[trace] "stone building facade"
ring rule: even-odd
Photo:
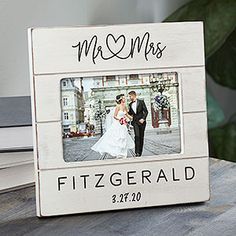
[[[82,78],[66,78],[61,80],[61,101],[62,115],[62,119],[63,131],[66,132],[77,132],[79,128],[79,124],[84,122],[84,95],[82,82]],[[75,79],[77,80],[77,85],[75,85]]]
[[[91,93],[87,97],[85,104],[85,113],[89,115],[89,122],[95,125],[95,130],[98,134],[100,131],[101,120],[94,120],[95,114],[99,109],[99,100],[101,103],[101,107],[102,111],[103,111],[116,107],[115,99],[116,95],[123,93],[126,97],[127,107],[129,102],[128,96],[128,92],[132,90],[136,91],[139,99],[143,99],[146,105],[149,112],[147,119],[147,125],[146,129],[159,128],[157,120],[154,120],[154,116],[160,116],[160,111],[155,111],[152,106],[154,99],[159,93],[158,91],[155,91],[155,86],[150,82],[152,78],[161,78],[170,82],[170,86],[165,88],[167,89],[162,93],[167,96],[170,103],[170,109],[168,110],[169,128],[179,128],[179,118],[178,87],[171,85],[178,84],[177,73],[163,73],[161,74],[140,74],[111,76],[97,77],[93,77],[93,88],[91,88]],[[104,124],[104,118],[101,123]]]
[[[167,72],[169,73],[143,74],[117,75],[113,76],[104,76],[88,78],[67,78],[62,80],[61,83],[62,120],[64,132],[75,132],[79,131],[81,124],[87,124],[94,125],[96,134],[101,132],[101,125],[105,127],[105,117],[106,111],[113,109],[116,105],[115,98],[117,94],[125,94],[127,105],[128,106],[129,102],[128,93],[132,90],[136,91],[138,98],[144,100],[149,112],[146,120],[147,122],[146,130],[151,129],[160,129],[159,122],[161,114],[163,115],[160,110],[155,110],[153,104],[155,102],[154,98],[161,93],[157,90],[159,83],[165,83],[165,89],[162,93],[167,96],[170,105],[170,109],[164,111],[164,114],[168,120],[168,129],[174,129],[179,128],[180,121],[179,114],[179,97],[177,73]],[[86,80],[90,80],[90,89],[84,91],[84,87]],[[95,116],[99,111],[104,116],[100,119]]]

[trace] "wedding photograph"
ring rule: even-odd
[[[71,162],[114,159],[141,158],[146,158],[166,154],[173,154],[181,152],[181,129],[179,87],[179,77],[177,72],[164,72],[162,73],[154,73],[84,77],[62,78],[60,86],[61,90],[61,107],[63,150],[64,162]]]

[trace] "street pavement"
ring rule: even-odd
[[[180,133],[179,129],[172,129],[170,133],[159,133],[157,129],[153,129],[151,130],[146,130],[145,132],[143,153],[141,158],[144,158],[148,156],[158,155],[165,154],[169,154],[180,153],[181,150],[180,145]],[[108,154],[102,155],[90,149],[97,142],[101,135],[97,135],[92,137],[79,137],[69,138],[63,139],[64,160],[67,162],[85,161],[98,160],[109,159],[113,159],[117,158]],[[134,150],[129,150],[127,158],[132,158],[134,154]],[[131,130],[131,135],[134,140],[134,134]]]

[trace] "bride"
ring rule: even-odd
[[[132,116],[129,115],[128,112],[127,108],[125,104],[125,98],[124,94],[119,94],[121,95],[116,96],[116,101],[117,105],[114,112],[113,118],[111,124],[106,130],[105,134],[90,148],[93,150],[100,153],[101,155],[107,153],[118,158],[126,158],[129,149],[133,149],[135,147],[134,142],[128,132],[127,125],[127,119],[132,119]]]

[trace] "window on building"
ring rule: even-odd
[[[116,79],[115,76],[106,76],[106,80],[115,80]]]
[[[138,79],[138,74],[130,74],[129,78],[132,80],[138,80],[139,78]]]
[[[68,99],[69,98],[65,97],[63,99],[63,106],[67,106],[68,104]]]
[[[136,85],[141,84],[141,80],[139,79],[139,75],[137,74],[131,74],[130,76],[129,74],[128,85]]]
[[[64,112],[64,119],[66,120],[70,119],[69,118],[68,112]]]
[[[115,76],[106,76],[106,80],[105,85],[108,86],[117,86],[118,84],[118,83]]]
[[[63,80],[63,85],[64,87],[67,86],[67,80]]]

